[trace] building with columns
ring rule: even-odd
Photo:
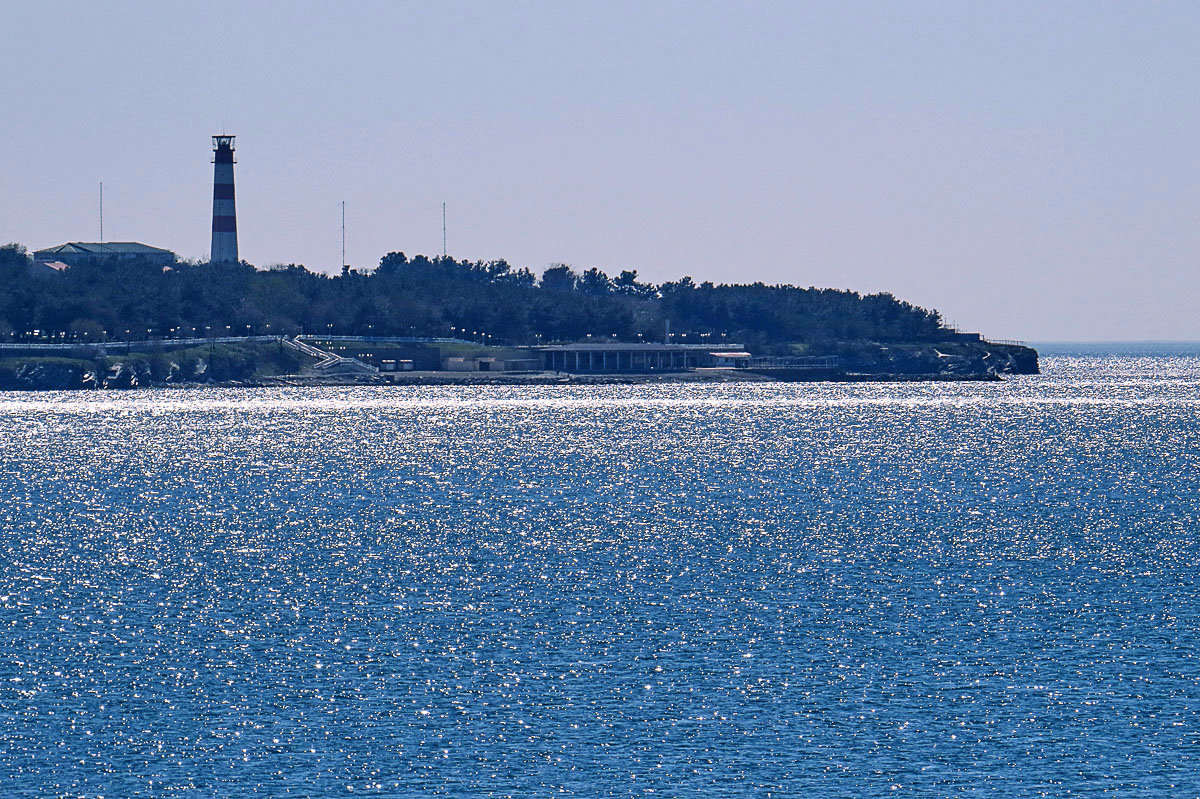
[[[678,372],[707,367],[739,368],[749,365],[750,354],[741,350],[741,345],[699,345],[643,343],[549,344],[532,349],[539,354],[544,370],[574,373],[597,373],[604,374],[634,372],[642,373],[659,372]]]

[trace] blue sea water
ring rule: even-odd
[[[1200,546],[1200,358],[1178,356],[1046,357],[1043,374],[995,383],[654,385],[650,386],[149,390],[126,393],[0,394],[0,789],[5,797],[476,796],[1200,796]]]

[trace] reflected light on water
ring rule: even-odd
[[[1046,374],[996,383],[157,390],[115,394],[0,394],[0,773],[13,796],[404,795],[797,795],[1101,794],[1194,795],[1200,680],[1195,566],[1200,515],[1200,371],[1194,358],[1045,359]]]

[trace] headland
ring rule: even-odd
[[[261,269],[242,262],[188,262],[167,251],[124,242],[118,246],[64,245],[37,253],[67,259],[47,263],[16,245],[0,246],[0,279],[8,290],[0,296],[0,390],[103,389],[177,385],[480,384],[634,383],[652,381],[983,380],[1038,372],[1037,352],[1019,342],[993,341],[946,326],[939,314],[888,295],[786,285],[697,283],[690,277],[657,285],[641,281],[633,269],[612,278],[600,270],[554,265],[539,275],[501,260],[472,262],[390,253],[372,270],[345,269],[331,276],[290,264]]]

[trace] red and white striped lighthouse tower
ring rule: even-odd
[[[214,153],[214,183],[211,252],[210,261],[215,262],[238,262],[238,253],[234,179],[234,136],[230,135],[212,136]]]

